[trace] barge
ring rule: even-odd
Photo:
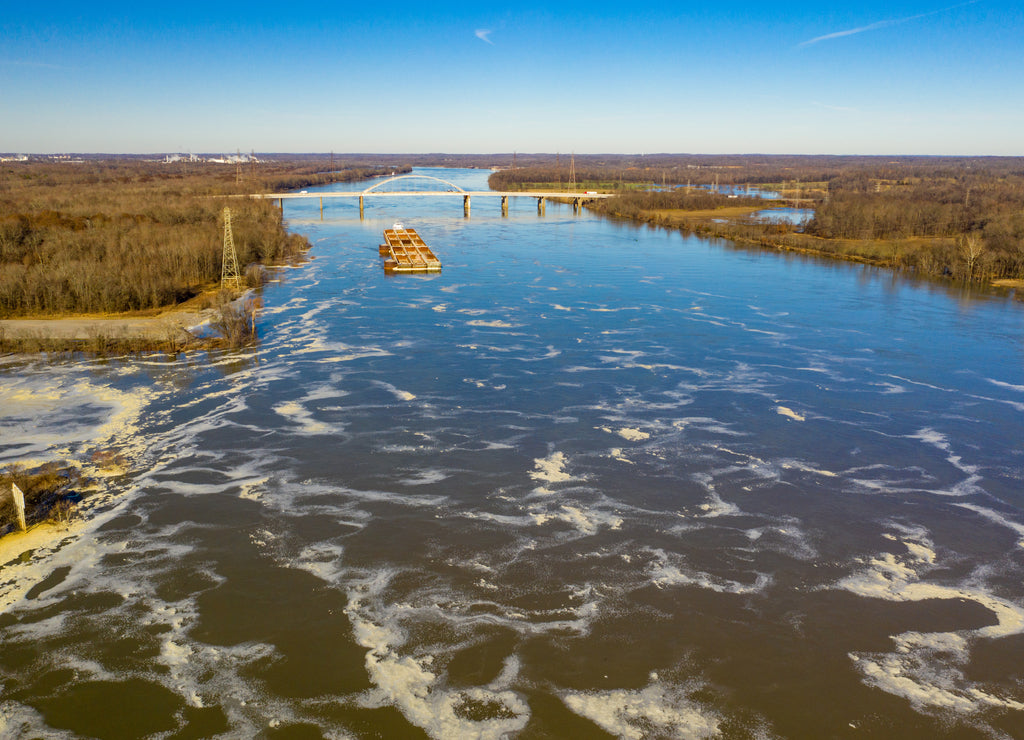
[[[441,272],[441,262],[414,229],[407,229],[397,222],[392,228],[384,230],[384,243],[380,245],[379,252],[384,259],[383,267],[385,272],[390,274],[403,273]]]

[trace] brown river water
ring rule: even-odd
[[[224,355],[62,360],[0,357],[0,461],[73,459],[100,482],[68,530],[0,565],[0,738],[100,738],[1024,738],[1024,308],[1009,297],[909,281],[867,268],[755,251],[605,219],[551,203],[541,218],[533,201],[515,200],[506,219],[496,201],[475,201],[468,220],[458,199],[374,199],[360,222],[357,204],[330,203],[321,222],[317,201],[286,203],[288,225],[313,241],[312,261],[284,271],[264,290],[259,347]],[[384,276],[376,245],[396,220],[417,229],[445,265],[440,276]],[[109,448],[125,456],[127,471],[103,476],[90,463],[93,452]],[[425,170],[470,190],[485,188],[484,171]]]

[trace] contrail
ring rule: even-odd
[[[809,46],[824,41],[852,35],[900,24],[974,4],[981,0],[972,0],[964,3],[904,18],[880,21],[856,28],[836,32],[820,36],[800,43],[798,47]]]

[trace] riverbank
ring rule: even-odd
[[[752,213],[765,211],[770,201],[756,207],[744,206],[724,206],[719,208],[691,210],[666,208],[620,212],[608,200],[586,205],[591,209],[604,215],[683,231],[708,237],[727,239],[737,244],[840,260],[913,273],[932,278],[964,278],[945,265],[951,264],[960,251],[960,245],[954,237],[914,237],[883,239],[852,239],[830,238],[799,232],[797,225],[760,218],[751,218]],[[998,288],[1024,291],[1024,279],[1004,278],[976,275],[973,282]]]
[[[186,303],[222,280],[222,260],[229,213],[233,248],[245,287],[257,287],[264,266],[285,264],[310,248],[304,236],[287,232],[280,209],[270,201],[238,197],[253,193],[359,180],[394,171],[395,167],[331,169],[330,161],[280,158],[232,172],[210,163],[193,164],[183,169],[173,164],[119,157],[69,164],[44,161],[0,165],[0,318],[7,320],[77,316],[120,316],[146,310],[163,310]],[[162,331],[161,327],[147,327],[144,332]]]
[[[884,267],[920,277],[961,284],[1019,288],[1024,276],[1024,178],[1021,158],[871,157],[832,157],[660,155],[652,157],[577,157],[566,168],[557,155],[546,162],[494,173],[488,180],[492,189],[510,190],[540,183],[601,183],[617,196],[588,205],[594,212],[780,250],[793,251]],[[814,211],[802,228],[750,219],[729,210],[750,204],[751,196],[764,196],[761,207],[769,208],[783,200]]]
[[[214,346],[223,342],[223,337],[210,329],[222,314],[218,308],[218,290],[209,290],[182,304],[161,309],[114,314],[93,313],[52,316],[36,316],[0,319],[0,352],[22,353],[41,352],[71,352],[80,351],[101,354],[158,351],[175,352]]]
[[[28,342],[34,339],[42,339],[52,341],[96,341],[101,337],[112,341],[143,340],[152,342],[187,343],[195,338],[194,331],[211,320],[215,314],[212,308],[200,311],[172,309],[153,317],[109,316],[92,315],[61,317],[0,319],[0,347],[6,342]]]
[[[33,542],[48,542],[56,530],[65,527],[71,520],[75,506],[81,500],[85,486],[79,470],[72,464],[51,462],[42,464],[12,464],[0,471],[0,543],[5,543],[6,547],[0,548],[0,565],[33,546]],[[27,531],[20,531],[19,518],[12,495],[14,485],[22,492],[24,520],[28,527]],[[24,548],[14,552],[11,548]]]
[[[14,561],[27,552],[54,545],[60,537],[70,532],[70,524],[45,522],[30,527],[24,532],[16,531],[0,536],[0,567]]]

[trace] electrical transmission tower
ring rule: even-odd
[[[574,151],[571,156],[570,166],[569,185],[571,191],[575,192],[577,187],[576,178],[574,159]]]
[[[224,221],[224,236],[222,266],[222,288],[228,287],[241,288],[242,282],[239,270],[237,256],[233,240],[230,209],[226,206],[223,211]]]

